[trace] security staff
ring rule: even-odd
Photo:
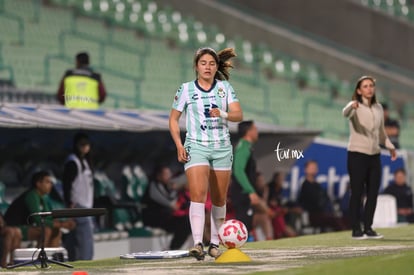
[[[57,94],[57,98],[59,102],[69,108],[88,109],[95,109],[99,108],[99,104],[104,102],[106,95],[106,91],[103,83],[100,74],[93,71],[89,66],[89,55],[85,52],[81,52],[76,55],[76,68],[68,70],[65,74],[60,83],[59,89]]]

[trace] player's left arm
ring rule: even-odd
[[[226,105],[227,105],[224,111],[218,108],[214,108],[210,110],[210,116],[215,117],[220,117],[229,121],[235,122],[239,122],[243,120],[243,113],[239,102],[232,86],[227,81],[223,81],[224,89],[227,90]]]
[[[234,101],[228,105],[228,112],[222,110],[218,108],[214,108],[209,111],[211,117],[221,117],[226,120],[234,122],[238,122],[242,121],[243,117],[243,113],[239,102],[238,101]]]
[[[386,131],[385,132],[384,120],[382,119],[380,123],[379,136],[379,140],[380,144],[385,145],[385,146],[389,151],[391,156],[391,160],[394,161],[397,159],[397,154],[394,146],[388,137]],[[383,110],[381,110],[380,115],[382,118],[383,116]]]
[[[224,83],[228,85],[228,87],[227,88],[229,92],[227,94],[227,109],[228,115],[226,119],[229,121],[234,122],[239,122],[243,120],[243,114],[241,106],[234,90],[230,83],[226,82]]]
[[[240,103],[235,101],[235,102],[230,103],[228,107],[229,108],[227,120],[234,122],[239,122],[243,120],[243,112],[241,108]]]

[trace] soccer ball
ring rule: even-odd
[[[243,246],[247,240],[248,238],[248,232],[246,226],[240,221],[235,219],[231,219],[224,222],[219,229],[219,237],[221,242],[225,247],[229,249],[232,248],[239,248]]]

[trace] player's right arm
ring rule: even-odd
[[[350,118],[354,115],[355,111],[359,106],[359,105],[358,101],[354,100],[355,101],[351,101],[343,108],[342,112],[344,117]]]
[[[185,89],[184,84],[180,86],[175,95],[170,114],[169,121],[169,125],[170,133],[175,144],[177,149],[177,155],[178,161],[183,163],[187,161],[187,153],[182,143],[181,139],[179,123],[179,120],[183,111],[187,108],[187,90]]]
[[[169,121],[169,125],[170,133],[175,144],[177,149],[177,155],[178,161],[183,163],[187,161],[187,154],[181,140],[180,130],[179,123],[179,119],[182,113],[174,109],[172,109],[170,113]]]

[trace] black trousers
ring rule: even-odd
[[[250,204],[250,198],[248,194],[241,194],[241,193],[236,196],[231,196],[232,202],[232,206],[234,209],[235,215],[235,219],[236,219],[244,223],[246,227],[249,232],[253,229],[253,214],[254,212],[252,207]]]
[[[353,230],[360,229],[362,221],[365,230],[370,229],[371,228],[376,207],[381,177],[381,163],[379,154],[373,155],[369,155],[357,152],[352,152],[348,151],[348,158],[347,165],[350,178],[351,195],[349,208],[351,225]],[[364,206],[362,209],[363,201],[366,195],[366,201]]]

